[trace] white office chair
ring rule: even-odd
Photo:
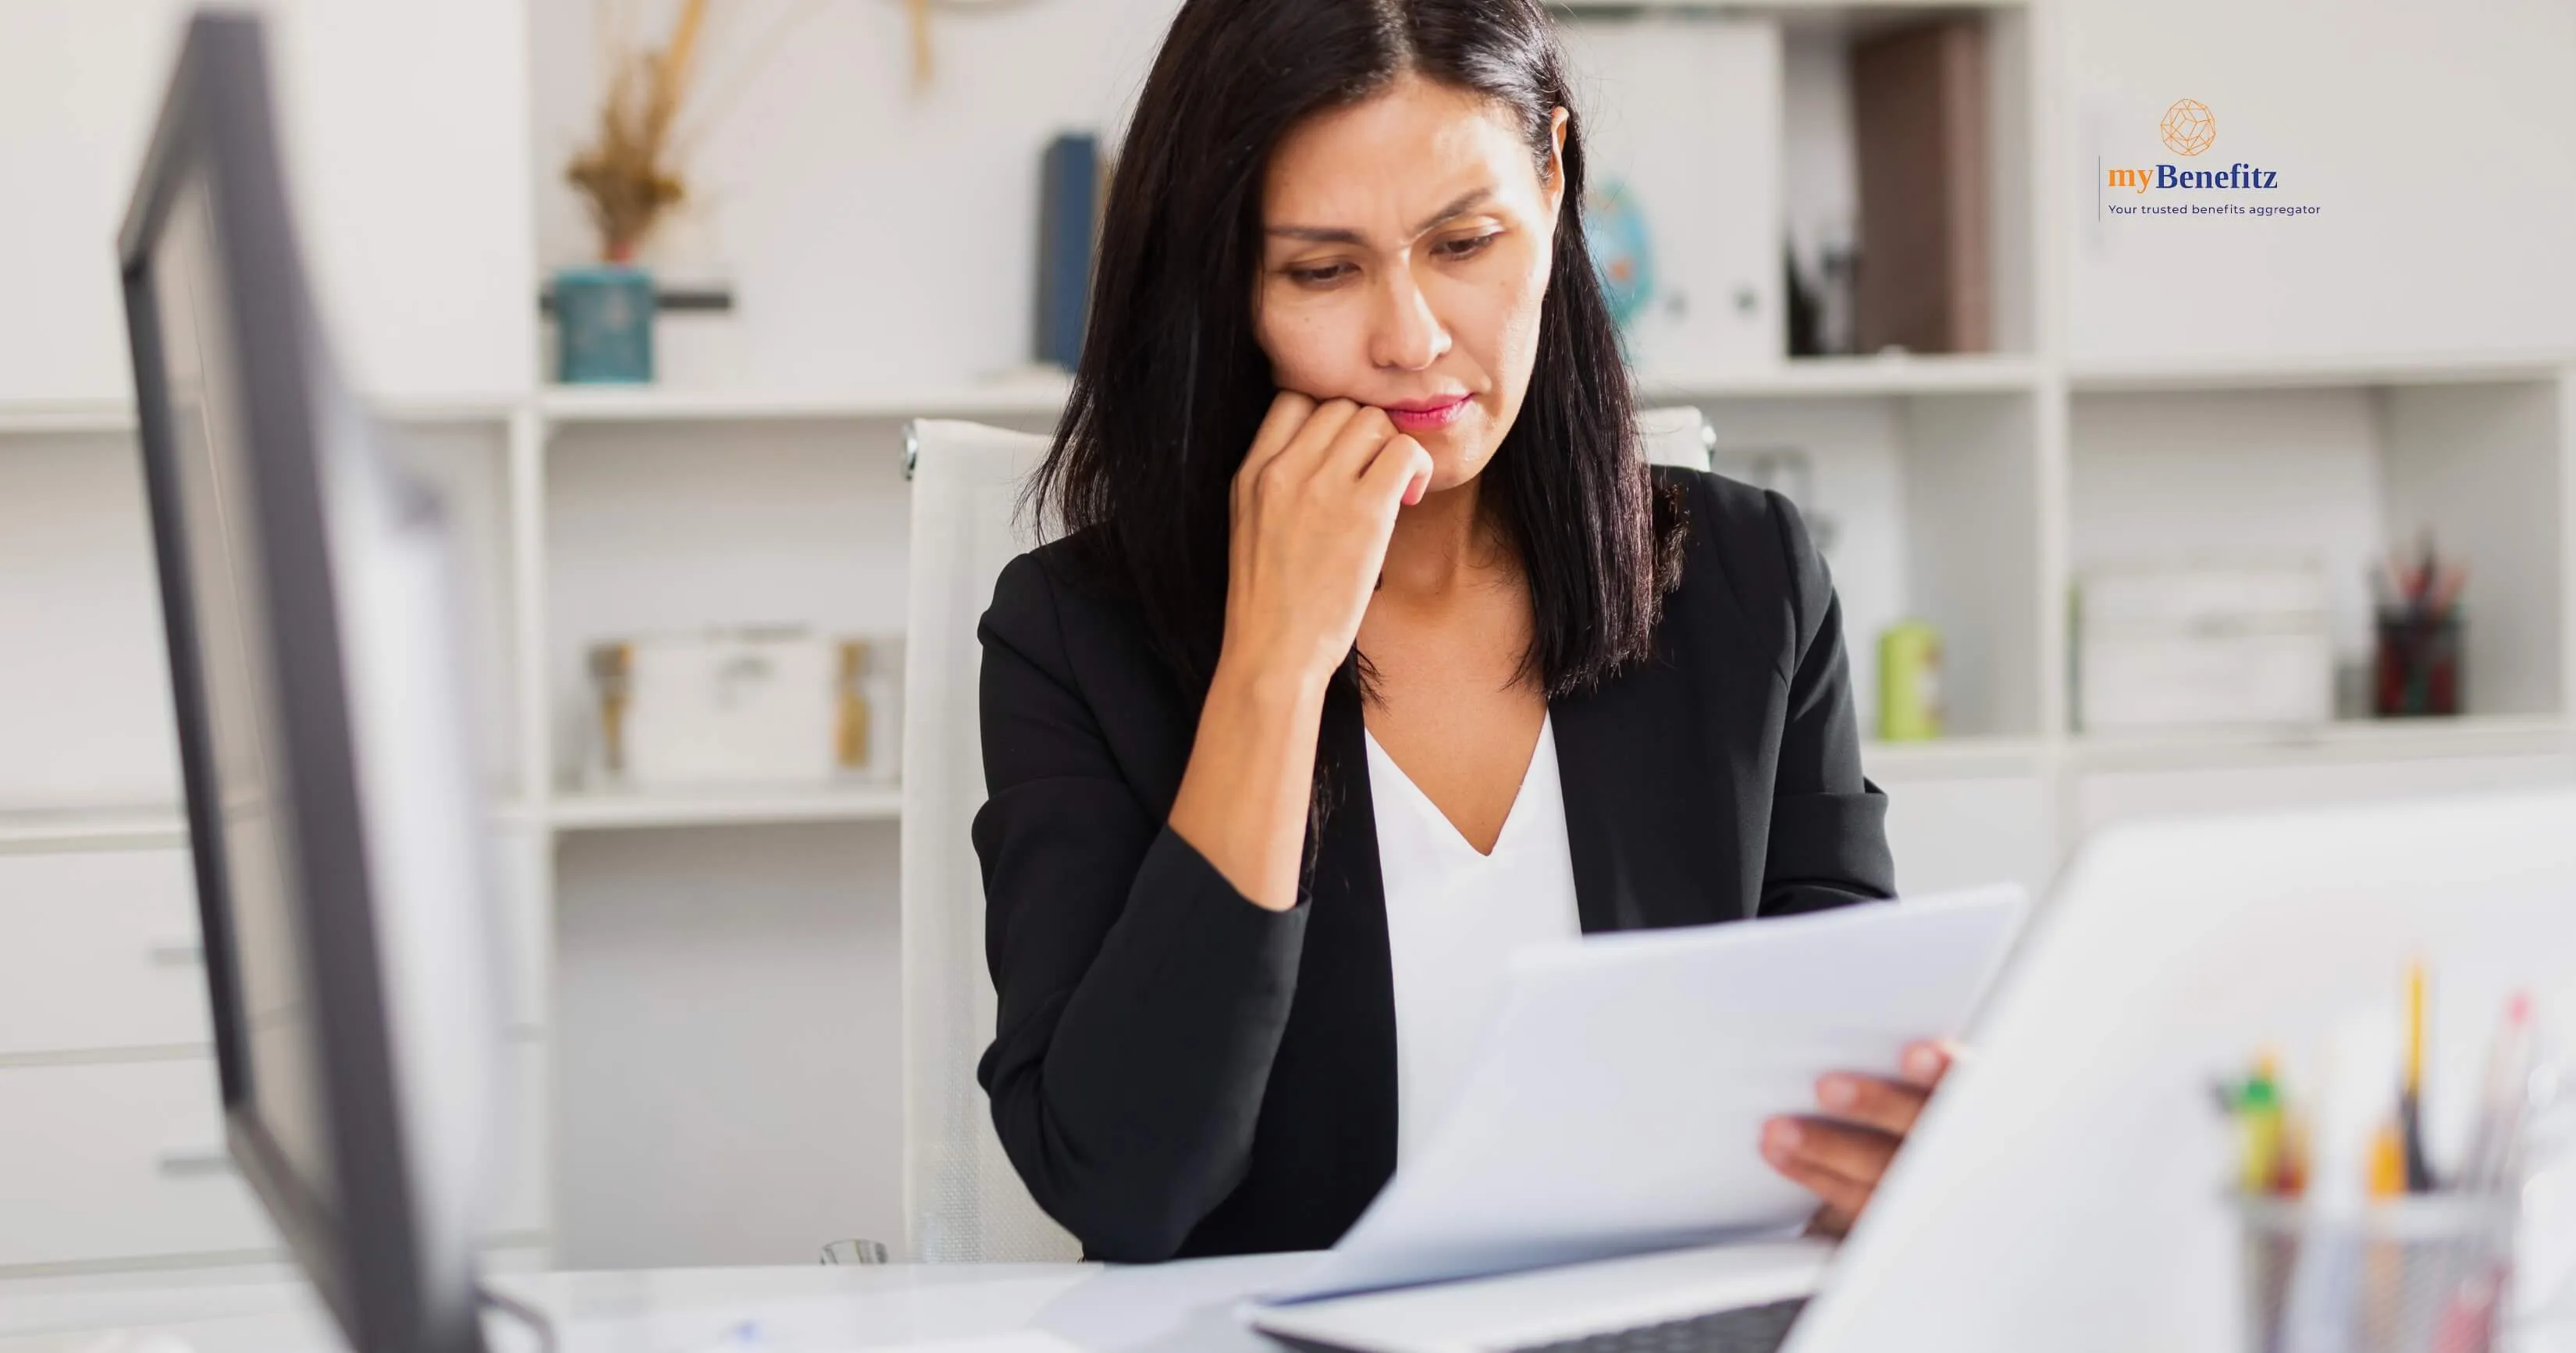
[[[1036,1207],[1000,1147],[974,1067],[994,1030],[996,1003],[984,957],[982,878],[968,830],[984,799],[977,692],[981,652],[974,632],[1004,564],[1039,541],[1018,516],[1021,487],[1046,453],[1048,438],[964,422],[918,419],[906,428],[906,468],[912,491],[902,775],[901,859],[906,1241],[911,1258],[928,1262],[1042,1261],[1078,1258],[1078,1244]],[[1642,411],[1646,456],[1652,462],[1709,468],[1710,434],[1697,408]]]
[[[902,769],[901,859],[906,1239],[911,1258],[929,1263],[1076,1260],[1080,1246],[1036,1206],[1001,1149],[974,1066],[994,1031],[997,1004],[984,958],[983,889],[968,830],[985,797],[977,704],[981,653],[975,632],[1003,565],[1038,542],[1017,514],[1022,484],[1046,454],[1048,438],[964,422],[920,419],[906,428],[906,470],[912,493]]]
[[[1716,431],[1700,409],[1692,406],[1672,406],[1638,411],[1638,420],[1645,457],[1650,464],[1678,466],[1705,472],[1712,468]]]

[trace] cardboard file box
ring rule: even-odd
[[[816,785],[849,778],[887,779],[894,768],[892,691],[884,674],[901,669],[888,644],[824,637],[799,628],[745,628],[634,639],[597,645],[590,658],[598,705],[598,750],[590,769],[603,783],[638,788],[744,785]]]
[[[2077,610],[2076,690],[2079,721],[2087,732],[2323,724],[2333,715],[2334,673],[2328,589],[2323,569],[2312,561],[2213,560],[2112,565],[2090,568],[2083,578]]]

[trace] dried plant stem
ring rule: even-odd
[[[597,141],[572,159],[565,172],[567,180],[580,190],[601,237],[604,255],[615,262],[629,259],[664,211],[685,198],[685,187],[671,166],[672,130],[685,100],[707,9],[707,0],[684,0],[670,40],[661,50],[634,54],[622,39],[610,54],[611,67],[601,107]]]

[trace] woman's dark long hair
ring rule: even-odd
[[[1522,667],[1551,697],[1590,686],[1648,655],[1663,596],[1677,579],[1683,522],[1677,506],[1655,504],[1638,444],[1630,380],[1583,230],[1584,132],[1553,23],[1538,0],[1185,0],[1141,92],[1108,195],[1083,352],[1051,451],[1031,490],[1033,506],[1067,532],[1084,572],[1135,600],[1158,656],[1188,691],[1204,691],[1218,657],[1227,588],[1231,482],[1276,392],[1254,328],[1264,173],[1273,148],[1306,116],[1367,99],[1407,72],[1488,97],[1516,120],[1543,176],[1553,147],[1552,110],[1568,108],[1562,199],[1531,384],[1515,422],[1480,478],[1479,513],[1521,559],[1534,605],[1534,637]]]

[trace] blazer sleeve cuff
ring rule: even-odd
[[[1817,910],[1854,902],[1895,896],[1894,862],[1885,835],[1886,796],[1864,780],[1863,790],[1853,793],[1809,793],[1784,796],[1774,803],[1762,914],[1777,915]]]
[[[1122,925],[1132,922],[1147,933],[1162,934],[1184,946],[1185,952],[1216,965],[1233,954],[1255,962],[1240,970],[1249,977],[1268,960],[1285,960],[1284,976],[1292,978],[1312,906],[1302,892],[1296,905],[1283,912],[1262,907],[1237,890],[1201,852],[1166,823],[1151,842],[1137,872]]]
[[[997,1129],[1040,1204],[1079,1236],[1092,1257],[1134,1260],[1166,1258],[1239,1181],[1247,1165],[1269,1073],[1292,1006],[1310,905],[1274,913],[1246,899],[1196,850],[1166,825],[1152,842],[1136,874],[1126,909],[1043,1049],[1044,1101],[993,1081]]]

